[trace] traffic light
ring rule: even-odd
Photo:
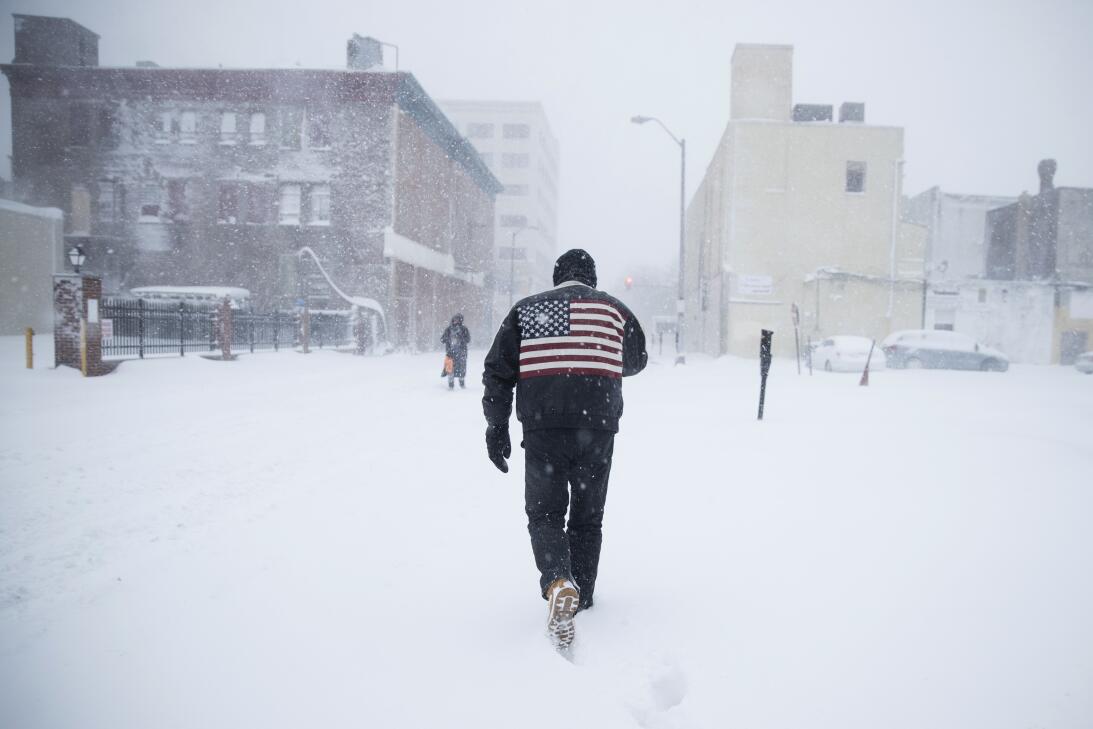
[[[624,280],[625,287],[628,291],[632,288],[634,280],[632,276],[626,276]]]

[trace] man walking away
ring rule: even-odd
[[[502,323],[485,361],[483,406],[487,424],[486,440],[489,459],[506,474],[511,448],[508,426],[515,386],[517,419],[522,423],[525,454],[525,506],[533,553],[540,576],[540,592],[548,602],[548,632],[559,648],[568,648],[574,638],[574,613],[592,606],[602,538],[602,524],[615,435],[623,410],[622,377],[639,373],[648,363],[643,330],[632,312],[620,301],[596,288],[595,262],[587,252],[575,248],[563,254],[555,264],[552,289],[518,301]]]
[[[442,334],[441,340],[445,347],[446,355],[452,359],[453,365],[451,370],[448,374],[448,383],[449,389],[454,389],[454,382],[457,377],[461,388],[465,388],[465,382],[468,348],[470,341],[470,332],[463,324],[463,316],[460,312],[452,317],[450,324]]]

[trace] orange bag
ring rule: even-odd
[[[444,362],[444,372],[449,375],[453,373],[454,367],[454,360],[450,356],[446,356]]]

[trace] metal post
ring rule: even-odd
[[[140,360],[144,358],[144,347],[145,313],[145,304],[143,299],[138,299],[138,352]]]
[[[758,413],[758,419],[762,421],[764,412],[766,384],[772,358],[772,340],[773,332],[769,330],[761,330],[760,357],[761,384]]]
[[[184,314],[185,306],[184,302],[179,302],[179,324],[180,332],[179,336],[180,356],[184,356],[185,352],[185,347],[184,326],[185,318]]]
[[[26,369],[33,369],[33,342],[34,330],[28,326],[25,330],[25,339]]]
[[[679,269],[678,316],[677,325],[678,339],[676,364],[686,364],[685,317],[685,187],[686,165],[686,139],[681,139],[679,143],[681,155],[680,204],[680,228]]]

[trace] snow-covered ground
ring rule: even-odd
[[[554,654],[541,632],[545,616],[524,523],[520,449],[511,474],[502,475],[486,460],[477,375],[466,391],[448,392],[439,376],[440,355],[363,358],[335,352],[260,354],[225,363],[197,358],[127,362],[112,376],[84,381],[74,370],[22,369],[20,340],[0,338],[0,728],[461,727],[1072,728],[1093,727],[1093,379],[1069,368],[1016,366],[1005,374],[920,371],[875,372],[867,389],[852,375],[797,376],[791,362],[774,363],[764,423],[756,422],[757,366],[754,361],[698,359],[679,369],[661,361],[625,384],[627,410],[616,447],[596,608],[580,616],[574,663]]]

